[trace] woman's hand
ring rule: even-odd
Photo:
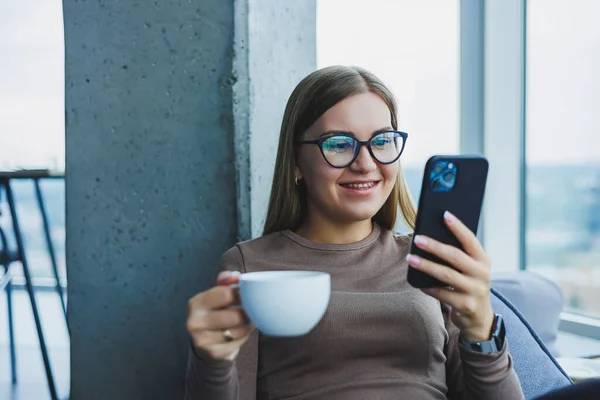
[[[457,270],[430,261],[414,255],[408,255],[408,261],[411,266],[437,279],[451,287],[420,289],[425,293],[451,306],[451,319],[460,330],[463,338],[472,342],[489,340],[491,332],[494,316],[490,301],[490,277],[491,263],[476,236],[460,221],[452,213],[446,212],[444,216],[445,223],[461,244],[464,250],[445,244],[424,236],[416,236],[414,242],[421,249],[436,256],[454,266]]]
[[[241,347],[248,339],[250,334],[254,329],[242,309],[232,309],[228,307],[239,305],[239,299],[236,290],[229,286],[239,282],[239,273],[226,271],[219,274],[218,281],[218,286],[198,294],[191,299],[188,304],[187,330],[198,355],[216,360],[224,360],[233,361],[237,356]]]

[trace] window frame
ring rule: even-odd
[[[527,0],[461,0],[460,5],[460,76],[460,120],[461,152],[483,154],[491,161],[481,227],[481,238],[488,254],[492,260],[494,271],[517,271],[526,269],[526,176],[526,142]],[[559,330],[600,341],[600,319],[568,312],[562,312],[560,318]],[[502,165],[501,169],[495,170],[496,165]]]
[[[527,0],[460,0],[460,64],[459,72],[460,152],[482,154],[490,160],[490,172],[480,232],[480,236],[493,263],[495,271],[513,271],[524,270],[526,266],[525,226],[526,200],[526,159],[525,144],[526,100]],[[562,331],[600,340],[600,319],[563,311],[558,329]],[[36,288],[56,285],[54,279],[35,281]],[[503,165],[502,171],[495,170],[494,165]]]

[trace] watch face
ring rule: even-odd
[[[496,341],[499,349],[501,349],[503,346],[505,338],[506,332],[504,321],[502,315],[498,314],[496,314],[495,327],[494,331],[492,332],[492,336]]]

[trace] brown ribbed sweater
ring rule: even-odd
[[[330,305],[324,317],[314,330],[305,336],[296,338],[272,338],[254,333],[241,350],[236,362],[218,362],[200,359],[191,351],[186,381],[186,399],[205,400],[327,399],[331,400],[438,399],[496,399],[501,400],[524,399],[506,346],[496,354],[479,354],[462,348],[458,342],[459,329],[449,320],[448,309],[436,300],[411,287],[406,280],[408,266],[405,259],[411,242],[408,236],[395,237],[392,232],[375,225],[371,234],[360,242],[340,245],[311,242],[289,231],[282,231],[236,245],[222,256],[218,270],[237,270],[243,272],[270,270],[307,270],[324,271],[331,274],[332,290]]]

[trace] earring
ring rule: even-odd
[[[297,176],[295,176],[294,179],[295,185],[298,186],[299,186],[299,181]]]

